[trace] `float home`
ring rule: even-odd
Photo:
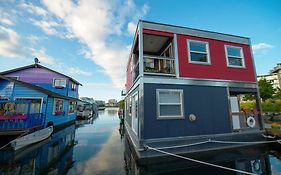
[[[52,125],[56,128],[70,123],[74,121],[76,116],[76,105],[78,100],[78,87],[80,83],[72,78],[63,74],[38,64],[33,64],[31,65],[22,67],[6,71],[0,73],[0,135],[17,135],[31,130],[37,130],[44,127]]]
[[[139,21],[136,31],[127,66],[126,74],[125,119],[126,129],[129,140],[139,158],[155,156],[152,150],[143,150],[146,145],[168,150],[175,153],[204,151],[241,146],[241,144],[227,144],[227,141],[252,141],[263,140],[262,133],[263,127],[257,82],[250,40],[250,38],[214,32],[144,21]],[[240,103],[244,94],[251,94],[256,100],[256,107],[252,109],[242,109]],[[195,146],[184,147],[187,143]]]

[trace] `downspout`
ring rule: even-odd
[[[47,117],[48,101],[50,99],[48,98],[49,96],[47,94],[46,106],[45,111],[45,115],[43,116],[45,116],[43,120],[44,120],[43,123],[45,128],[46,117]],[[44,102],[43,101],[43,103],[44,103]]]

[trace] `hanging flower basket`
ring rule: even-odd
[[[59,111],[54,113],[56,114],[54,115],[64,115],[65,112],[63,111]]]
[[[55,88],[59,89],[63,89],[65,87],[63,86],[55,86]]]

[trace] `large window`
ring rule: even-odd
[[[54,79],[53,86],[57,88],[62,88],[66,87],[66,79]]]
[[[60,115],[64,114],[64,108],[63,110],[64,105],[64,101],[65,100],[56,98],[54,99],[53,114],[56,115]]]
[[[158,118],[183,118],[183,99],[182,101],[183,96],[183,92],[182,90],[170,89],[158,89],[156,90],[157,96],[157,106]]]
[[[73,114],[74,113],[76,108],[76,103],[77,105],[76,101],[70,101],[72,100],[69,101],[68,114]]]
[[[243,52],[242,48],[241,47],[237,47],[231,46],[226,45],[225,48],[226,55],[227,61],[227,66],[232,67],[236,67],[241,68],[245,67]]]
[[[16,103],[16,109],[15,109],[17,113],[27,114],[28,112],[33,113],[40,113],[41,111],[41,105],[42,99],[40,98],[41,99],[31,98],[15,98],[15,100],[19,100],[24,102],[18,103]],[[29,107],[29,112],[28,110]],[[29,105],[30,103],[30,107]]]
[[[207,42],[197,41],[192,40],[188,40],[188,55],[189,63],[204,64],[210,64],[209,47]]]

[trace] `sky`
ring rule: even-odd
[[[33,59],[38,57],[42,65],[71,76],[83,84],[79,90],[80,97],[92,97],[97,100],[121,99],[121,90],[124,89],[126,65],[136,27],[139,19],[175,25],[248,37],[251,39],[257,75],[267,74],[277,63],[281,63],[281,0],[192,0],[181,0],[177,1],[159,0],[142,1],[138,0],[25,0],[2,0],[0,4],[0,71],[6,70],[35,63]]]

